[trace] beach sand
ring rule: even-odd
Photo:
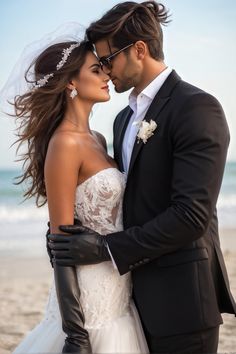
[[[42,318],[46,304],[49,289],[52,282],[52,269],[49,263],[47,256],[34,259],[26,258],[18,257],[2,256],[0,260],[0,354],[10,354],[27,332],[31,330]],[[221,241],[233,295],[236,299],[236,230],[221,230]],[[232,315],[223,315],[224,323],[221,327],[220,332],[220,337],[218,353],[229,353],[236,352],[236,318]]]

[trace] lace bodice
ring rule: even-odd
[[[89,178],[77,187],[76,192],[75,217],[81,221],[83,225],[103,235],[117,231],[121,231],[123,229],[122,218],[122,207],[123,195],[125,187],[125,175],[115,168],[109,168],[102,170]]]

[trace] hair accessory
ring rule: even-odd
[[[37,81],[35,85],[34,86],[35,89],[39,88],[45,85],[46,85],[47,81],[48,83],[49,78],[54,76],[54,74],[53,73],[49,74],[48,74],[44,76],[45,77]]]
[[[65,49],[63,49],[62,53],[63,55],[62,60],[58,63],[56,67],[57,71],[63,67],[71,53],[75,48],[79,46],[79,43],[75,44],[72,44],[69,48]]]
[[[69,47],[65,49],[63,49],[62,54],[63,55],[61,61],[57,64],[56,69],[57,71],[61,69],[67,61],[71,53],[75,48],[79,46],[79,43],[75,43],[77,44],[73,44]],[[49,79],[55,75],[52,73],[49,74],[45,75],[43,78],[37,81],[36,82],[34,85],[34,89],[37,89],[46,85]],[[73,99],[75,97],[74,95]]]

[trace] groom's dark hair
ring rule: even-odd
[[[102,39],[107,39],[111,40],[112,44],[119,49],[131,43],[134,43],[139,40],[142,40],[147,43],[151,57],[157,60],[164,60],[163,45],[163,34],[161,25],[166,25],[168,22],[168,11],[165,6],[154,1],[147,1],[140,3],[128,1],[116,5],[108,11],[98,20],[90,24],[86,32],[88,40],[94,43]]]

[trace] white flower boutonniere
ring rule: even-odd
[[[153,134],[154,136],[154,133],[153,133],[157,127],[157,125],[155,121],[151,120],[148,123],[146,120],[142,120],[139,125],[139,130],[137,136],[138,140],[138,144],[139,143],[141,139],[145,145],[147,141]]]

